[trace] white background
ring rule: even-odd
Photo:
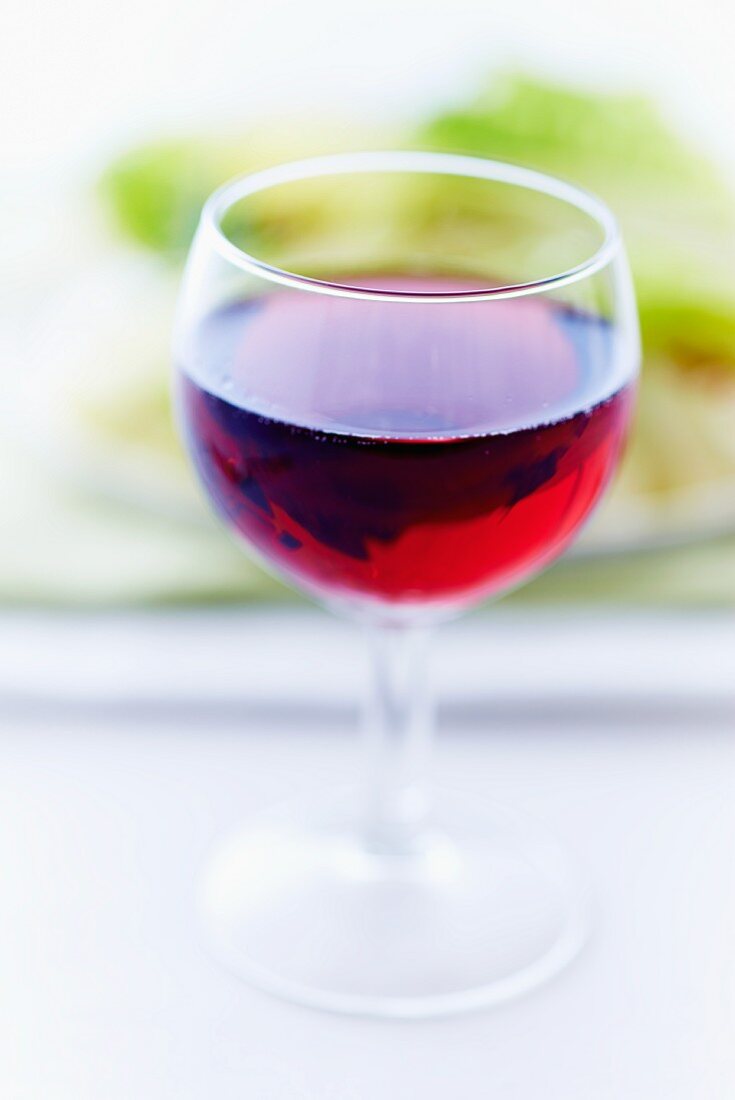
[[[678,118],[705,142],[719,145],[734,159],[731,120],[735,97],[735,68],[732,64],[733,10],[729,0],[615,0],[535,0],[503,4],[474,0],[374,0],[362,5],[339,0],[128,0],[118,5],[91,0],[30,0],[6,3],[3,13],[0,144],[9,169],[20,174],[42,167],[53,174],[81,164],[93,168],[129,139],[215,119],[240,119],[266,112],[308,112],[316,106],[350,117],[413,116],[473,89],[492,66],[527,63],[555,75],[654,89]]]
[[[388,1023],[333,1017],[278,1002],[251,990],[208,958],[195,917],[194,889],[197,871],[213,841],[274,800],[353,780],[357,763],[353,708],[359,685],[360,655],[355,636],[322,613],[126,615],[102,620],[6,616],[0,627],[0,1092],[3,1100],[472,1100],[731,1100],[735,1092],[735,754],[734,623],[731,615],[647,617],[482,615],[447,630],[435,653],[436,678],[445,707],[434,773],[443,784],[489,803],[499,800],[544,822],[587,868],[597,902],[592,941],[569,971],[541,991],[495,1011],[438,1022]]]

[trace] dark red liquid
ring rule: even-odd
[[[261,299],[235,303],[209,316],[200,327],[181,371],[179,406],[188,446],[200,476],[218,511],[274,568],[315,593],[361,601],[462,604],[508,588],[542,567],[565,547],[600,496],[616,464],[632,408],[632,361],[626,365],[609,323],[539,298],[432,304],[356,300],[298,291],[282,291]]]

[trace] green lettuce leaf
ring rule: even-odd
[[[735,207],[732,194],[713,164],[671,129],[653,104],[637,95],[583,91],[520,75],[505,75],[467,105],[440,114],[420,129],[419,141],[426,146],[513,161],[565,177],[598,193],[613,208],[621,223],[635,278],[645,351],[684,365],[716,364],[735,367]]]
[[[212,191],[230,178],[274,164],[304,157],[357,148],[388,147],[395,143],[395,135],[383,127],[378,131],[335,123],[271,122],[236,131],[192,136],[177,140],[153,142],[129,151],[114,161],[102,176],[100,192],[114,223],[125,238],[177,261],[182,260],[191,241],[203,203]]]

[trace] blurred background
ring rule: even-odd
[[[5,218],[0,300],[3,383],[0,407],[0,859],[6,934],[0,946],[0,1080],[7,1098],[240,1097],[245,1080],[258,1100],[470,1095],[489,1082],[519,1099],[733,1096],[733,888],[722,868],[732,865],[732,608],[735,598],[735,178],[733,12],[724,1],[534,0],[504,7],[475,0],[375,0],[371,3],[131,0],[120,8],[84,0],[36,0],[5,12],[0,141]],[[200,950],[190,913],[193,870],[215,836],[253,809],[308,782],[339,782],[353,767],[347,728],[360,687],[359,653],[350,635],[248,561],[209,515],[173,432],[168,391],[171,317],[185,254],[204,197],[225,178],[262,165],[319,152],[400,146],[464,151],[537,166],[599,192],[620,218],[632,261],[645,344],[640,404],[631,446],[615,488],[572,553],[497,609],[446,632],[435,671],[448,736],[439,765],[451,781],[538,813],[592,868],[606,922],[595,945],[565,981],[519,1008],[430,1033],[412,1024],[397,1032],[312,1016],[265,1000],[222,977]]]
[[[727,60],[727,11],[710,0],[693,27],[683,2],[667,15],[665,41],[654,4],[531,4],[520,13],[487,11],[467,0],[450,19],[440,4],[374,5],[369,20],[328,5],[291,11],[291,5],[131,5],[108,27],[108,13],[77,0],[63,13],[44,3],[13,15],[15,30],[2,76],[7,85],[2,139],[7,223],[2,332],[8,346],[2,447],[13,476],[3,479],[6,536],[0,549],[0,596],[8,602],[66,606],[282,598],[285,592],[242,558],[209,518],[174,436],[168,401],[169,335],[177,281],[203,198],[224,179],[257,166],[329,150],[403,146],[457,150],[530,164],[599,191],[622,220],[636,279],[645,349],[641,402],[633,443],[616,490],[576,552],[517,598],[729,603],[735,595],[735,370],[735,210],[732,194],[735,147],[723,108],[735,92],[735,80]]]

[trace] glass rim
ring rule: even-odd
[[[519,297],[543,293],[580,281],[603,269],[616,256],[621,240],[617,220],[605,202],[592,193],[560,178],[516,164],[470,155],[435,152],[395,150],[330,154],[286,162],[239,176],[223,184],[210,195],[202,209],[200,227],[220,255],[235,266],[269,281],[294,288],[333,296],[384,301],[436,302],[471,301]],[[236,203],[249,196],[285,183],[323,176],[361,173],[407,173],[446,175],[504,183],[558,199],[588,215],[603,230],[603,240],[590,257],[560,273],[529,281],[465,291],[424,292],[407,290],[364,287],[315,278],[272,265],[236,245],[226,236],[221,223],[226,212]]]

